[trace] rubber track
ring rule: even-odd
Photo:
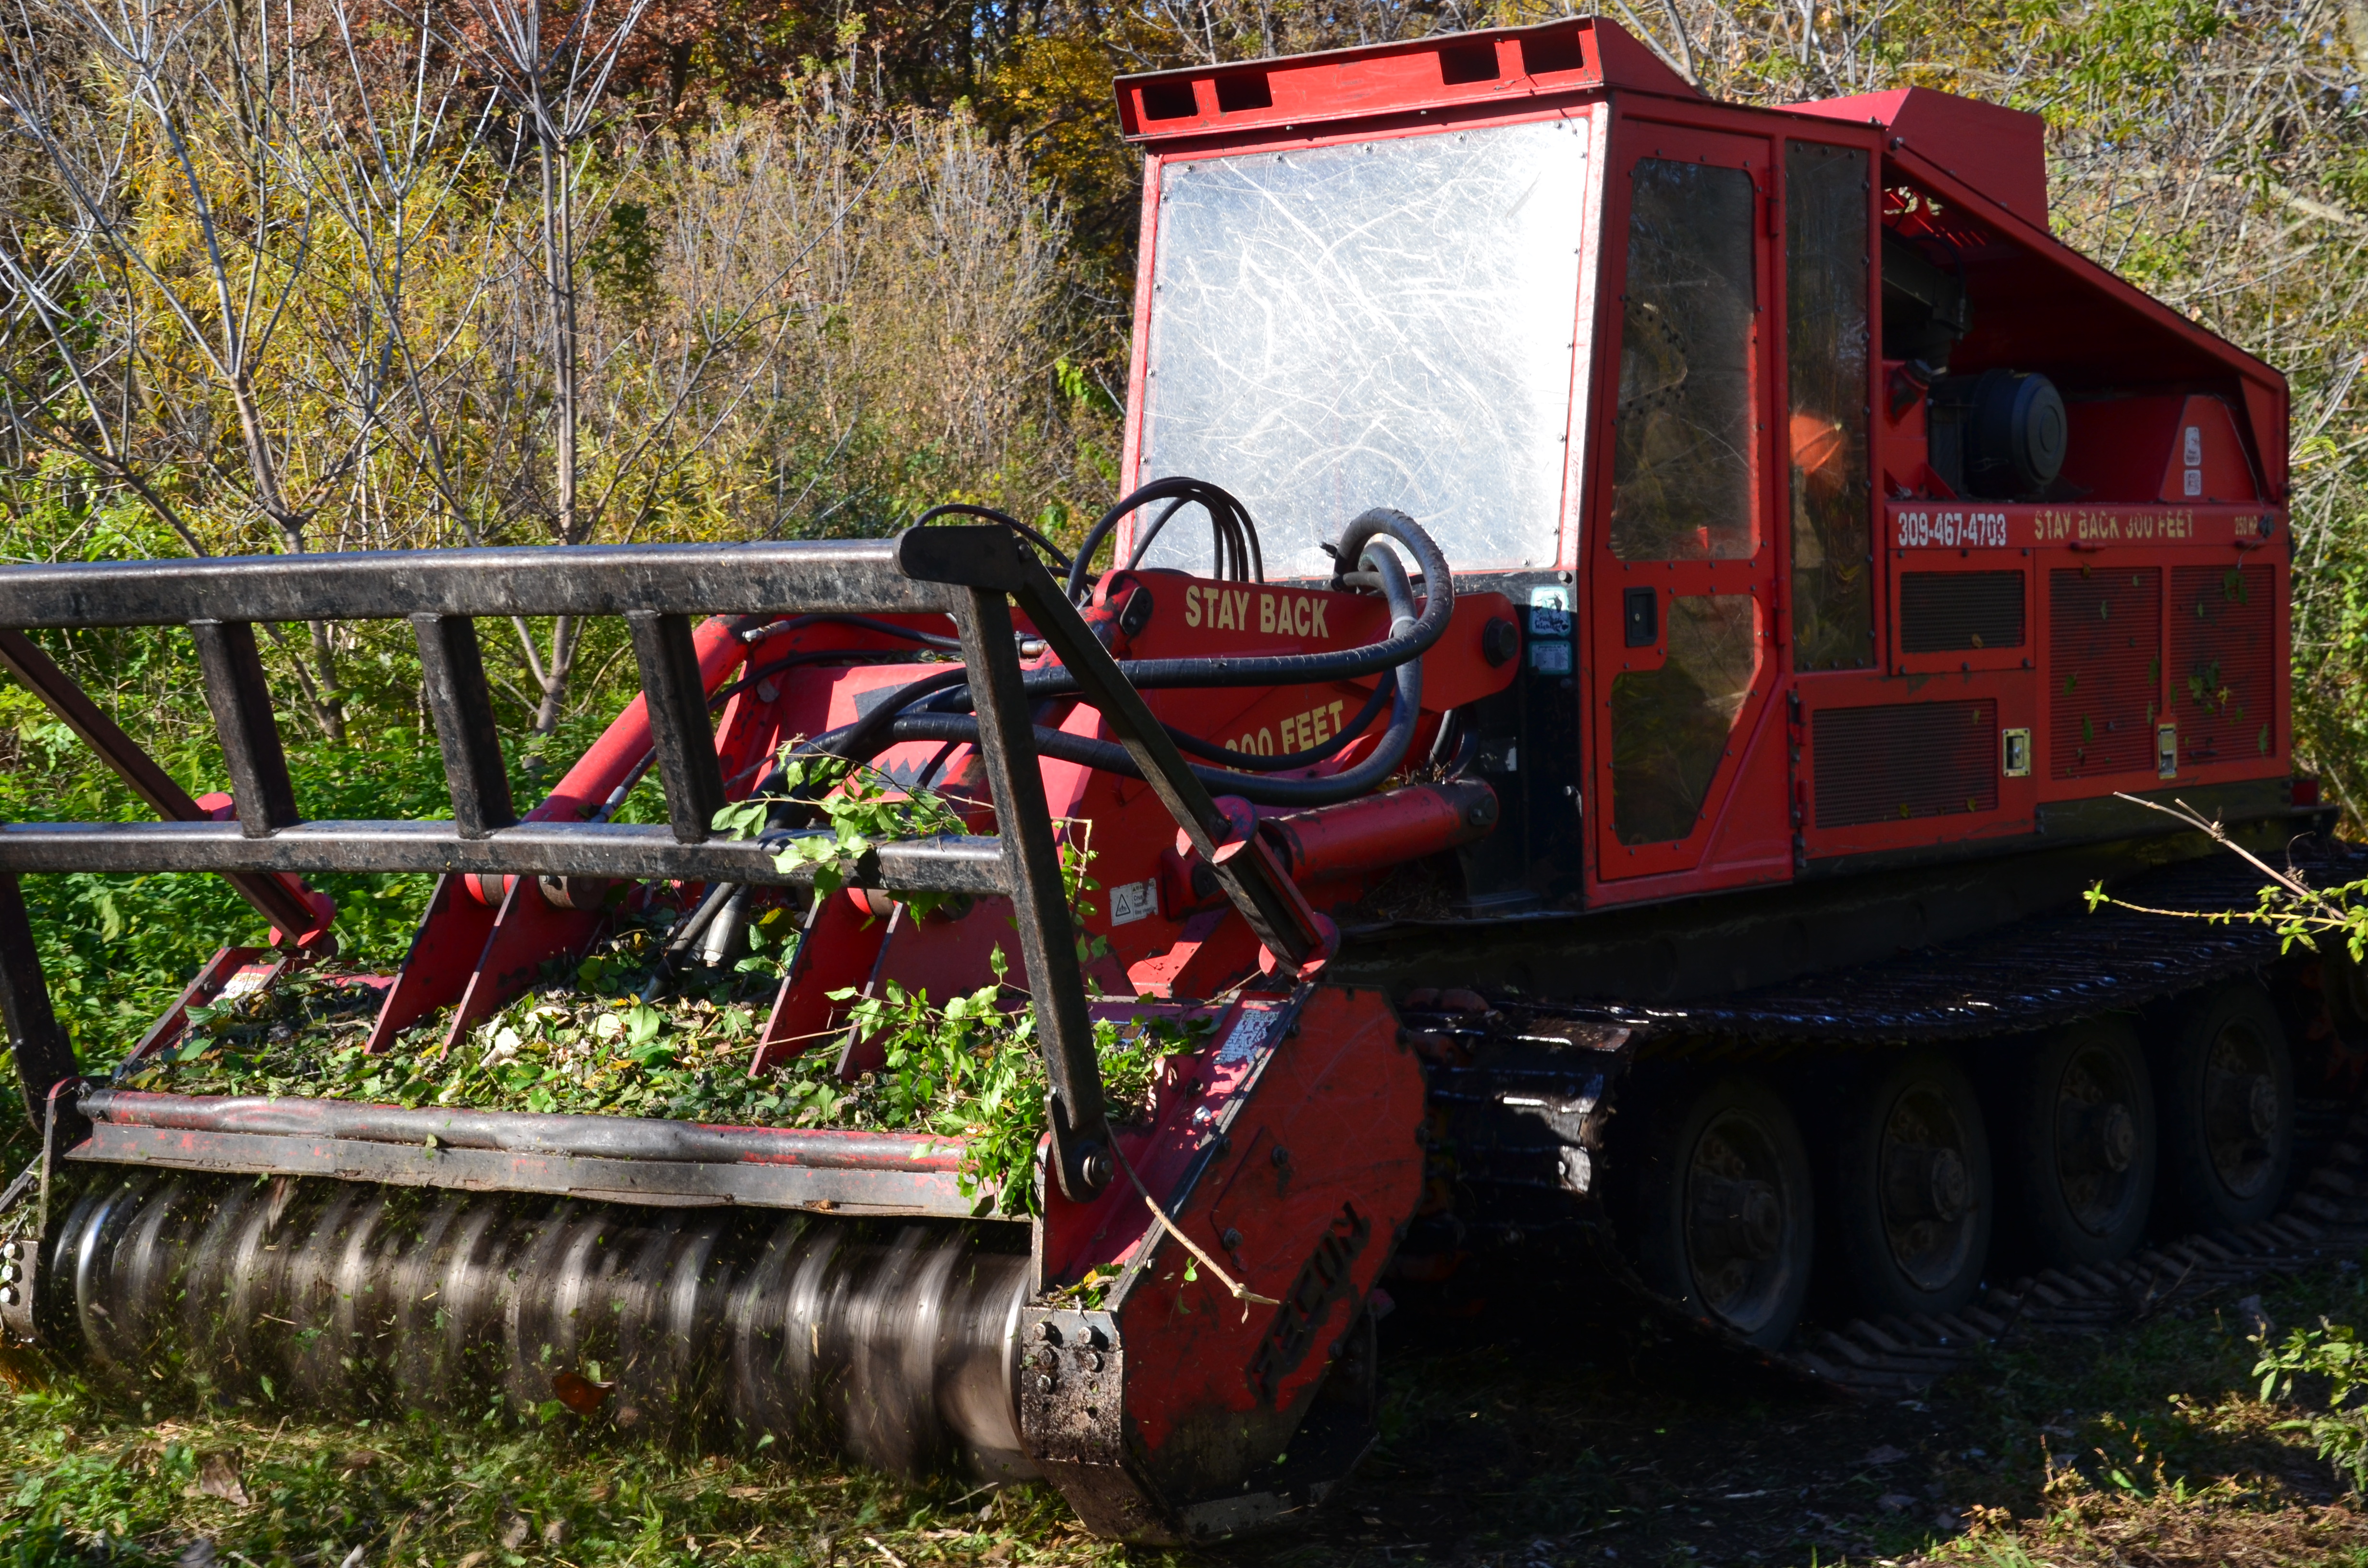
[[[1435,1063],[1429,1071],[1435,1101],[1473,1106],[1509,1080],[1562,1079],[1562,1092],[1604,1094],[1636,1051],[1659,1043],[1676,1055],[1750,1056],[1758,1046],[1964,1041],[2055,1027],[2107,1011],[2131,1008],[2267,966],[2280,957],[2278,937],[2269,928],[2110,910],[2028,918],[1966,943],[1929,949],[1732,997],[1673,1006],[1492,999],[1486,1013],[1406,1010],[1404,1021],[1419,1035],[1461,1042],[1474,1064]],[[1832,1392],[1868,1396],[1912,1393],[1975,1363],[1984,1347],[2038,1334],[2100,1331],[2214,1292],[2356,1256],[2368,1244],[2368,1093],[2341,1111],[2340,1131],[2275,1218],[2253,1226],[2158,1244],[2111,1265],[2047,1271],[1985,1293],[1959,1312],[1851,1321],[1839,1328],[1807,1324],[1781,1353],[1768,1353],[1653,1294],[1622,1265],[1610,1271],[1691,1336]],[[2215,856],[2148,872],[2115,891],[2133,903],[2202,913],[2253,907],[2263,878],[2235,856]],[[1463,1183],[1537,1196],[1556,1185],[1539,1164],[1560,1150],[1517,1141],[1463,1152]],[[1558,1041],[1581,1048],[1560,1071],[1486,1062],[1488,1044],[1551,1047]],[[2368,854],[2342,850],[2293,860],[2318,886],[2368,876]],[[1607,1234],[1600,1208],[1590,1199],[1582,1226]]]
[[[1860,1394],[1912,1392],[1974,1362],[1982,1347],[2034,1334],[2099,1331],[2147,1317],[2175,1304],[2280,1274],[2290,1274],[2357,1256],[2368,1244],[2368,1113],[2354,1111],[2336,1143],[2297,1187],[2283,1212],[2258,1225],[2160,1244],[2116,1263],[2068,1271],[2050,1269],[2005,1290],[1992,1290],[1961,1313],[1852,1321],[1839,1330],[1817,1329],[1798,1336],[1776,1359],[1820,1382]]]
[[[1634,1030],[1642,1037],[1723,1037],[1772,1044],[1956,1041],[2051,1027],[2145,1003],[2258,967],[2279,957],[2279,940],[2270,927],[2107,909],[2092,914],[2078,907],[2028,918],[1968,941],[1924,949],[1729,997],[1660,1006],[1584,1000],[1544,1008],[1512,1006],[1515,1013],[1558,1016]],[[2135,876],[2113,890],[2117,897],[2158,908],[2208,913],[2255,908],[2263,876],[2234,854],[2217,854]],[[2319,885],[2368,876],[2368,854],[2295,856],[2294,865]]]

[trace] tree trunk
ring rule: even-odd
[[[279,532],[284,551],[290,554],[303,553],[302,518],[286,504],[249,376],[242,368],[230,378],[230,388],[240,422],[257,504]],[[309,694],[315,722],[329,739],[342,745],[346,738],[341,696],[337,688],[335,653],[327,623],[314,622],[311,627],[316,689]]]
[[[553,136],[539,97],[534,107],[541,186],[544,262],[552,308],[555,469],[558,532],[563,543],[580,543],[577,517],[577,326],[573,271],[572,222],[573,172],[566,145]]]
[[[563,714],[575,650],[577,624],[571,617],[557,617],[552,629],[550,657],[544,665],[540,684],[541,695],[533,723],[534,732],[544,736],[553,733]]]
[[[319,693],[316,703],[323,730],[331,742],[343,745],[347,738],[343,710],[343,695],[337,685],[336,664],[331,633],[331,623],[314,620],[309,624]]]

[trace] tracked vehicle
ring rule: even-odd
[[[9,568],[0,578],[1,654],[165,819],[0,827],[0,999],[44,1153],[0,1213],[0,1324],[97,1371],[358,1408],[563,1404],[580,1419],[742,1443],[777,1433],[897,1469],[1046,1477],[1100,1533],[1170,1540],[1247,1529],[1316,1502],[1371,1439],[1377,1312],[1446,1290],[1474,1250],[1568,1232],[1598,1242],[1601,1271],[1738,1346],[1793,1356],[1804,1310],[1955,1322],[1997,1268],[2108,1265],[2156,1231],[2243,1225],[2277,1209],[2294,1164],[2297,1105],[2343,1062],[2360,983],[2244,929],[2079,907],[2097,881],[2161,908],[2246,903],[2259,878],[2146,802],[2180,801],[2279,857],[2324,823],[2290,764],[2286,392],[2282,377],[2052,238],[2037,119],[1919,89],[1761,110],[1710,103],[1611,23],[1579,21],[1123,79],[1118,112],[1146,162],[1122,499],[1074,557],[971,507],[878,541],[470,551]],[[51,1012],[17,878],[61,870],[223,874],[274,927],[268,945],[223,948],[130,1057],[153,1062],[210,1010],[326,971],[333,909],[303,876],[377,869],[441,878],[400,971],[348,976],[377,1054],[472,1051],[498,1009],[569,967],[628,915],[658,923],[683,962],[731,963],[767,909],[801,930],[746,1070],[823,1060],[850,1083],[885,1065],[861,998],[992,987],[1030,1008],[1050,1091],[1035,1199],[980,1189],[960,1136],[147,1091],[86,1077]],[[254,624],[407,618],[451,787],[449,820],[313,822],[288,780]],[[505,770],[474,620],[550,614],[627,619],[643,692],[546,799],[521,813]],[[194,801],[63,677],[28,633],[125,623],[189,627],[222,743],[228,794]],[[780,757],[845,757],[949,803],[969,829],[868,844],[841,888],[787,848],[830,830]],[[1173,1028],[1146,1105],[1119,1117],[1103,1094],[1096,1027]],[[616,822],[615,801],[654,767],[669,822]],[[727,806],[772,793],[756,837],[718,830]],[[1082,898],[1064,887],[1063,849],[1093,855]]]

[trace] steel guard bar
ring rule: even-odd
[[[791,840],[830,836],[822,830],[776,832],[754,840],[681,844],[665,827],[611,824],[527,824],[495,831],[484,838],[463,838],[449,822],[300,822],[266,838],[246,838],[236,823],[0,824],[0,869],[14,872],[362,871],[589,876],[767,885],[811,886],[814,869],[776,869],[772,855]],[[897,891],[983,894],[1008,893],[1002,843],[994,835],[884,842],[858,863],[852,883]]]
[[[881,886],[1011,896],[1050,1082],[1053,1176],[1070,1198],[1087,1199],[1114,1175],[1090,1019],[1019,667],[1009,597],[1021,595],[1062,622],[1051,636],[1068,660],[1110,661],[1035,560],[1000,527],[911,528],[894,540],[773,544],[586,547],[85,563],[0,569],[0,629],[186,624],[192,631],[237,808],[236,823],[20,824],[0,831],[0,1000],[28,1110],[39,1125],[80,1068],[51,1006],[17,879],[22,870],[447,870],[782,882],[763,843],[716,840],[710,824],[726,800],[692,638],[692,616],[712,613],[945,614],[954,622],[980,722],[979,757],[999,832],[994,838],[912,840],[882,846],[874,858]],[[472,617],[621,614],[631,630],[671,824],[664,830],[582,823],[517,824]],[[413,624],[455,812],[447,823],[302,821],[255,636],[254,623],[407,618]],[[632,1157],[415,1147],[313,1132],[207,1131],[91,1119],[61,1103],[59,1134],[79,1158],[325,1173],[441,1186],[435,1162],[460,1186],[617,1192],[606,1169],[587,1187],[566,1166],[587,1157],[633,1175]],[[755,1129],[712,1133],[744,1151],[783,1147]],[[662,1201],[742,1201],[712,1182]],[[809,1169],[735,1157],[730,1169]],[[1196,833],[1215,813],[1185,807]]]
[[[0,625],[20,629],[319,619],[407,619],[417,616],[598,616],[789,611],[806,613],[951,613],[958,597],[945,580],[908,576],[898,562],[899,540],[729,545],[583,546],[353,553],[26,565],[0,571]],[[957,552],[933,549],[933,565]],[[987,531],[950,528],[948,534]]]

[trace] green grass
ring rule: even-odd
[[[256,1412],[127,1411],[69,1385],[0,1399],[0,1566],[171,1562],[195,1540],[211,1541],[221,1560],[276,1568],[342,1563],[357,1546],[368,1563],[477,1564],[799,1564],[867,1561],[1087,1563],[1112,1560],[1117,1550],[1085,1539],[1050,1492],[1038,1486],[984,1491],[954,1482],[917,1488],[820,1460],[768,1457],[701,1459],[647,1446],[586,1445],[568,1430],[427,1420],[341,1425],[283,1420]]]

